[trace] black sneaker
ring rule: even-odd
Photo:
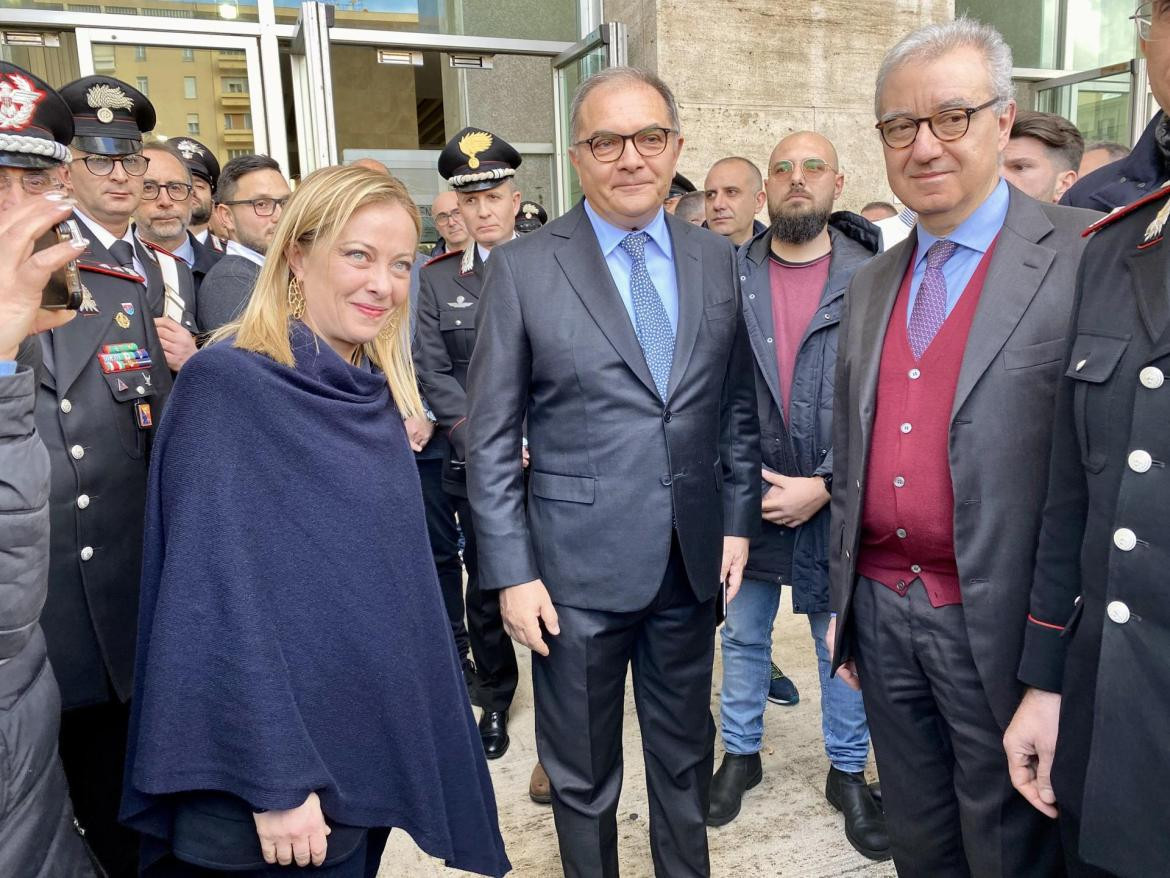
[[[771,679],[767,697],[768,701],[778,705],[789,706],[796,705],[799,701],[799,693],[794,683],[773,663],[771,667]]]

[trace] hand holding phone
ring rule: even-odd
[[[53,271],[42,292],[41,307],[50,310],[76,310],[80,308],[83,299],[82,286],[76,260],[72,259]],[[57,223],[40,237],[34,247],[34,252],[38,253],[68,241],[76,251],[84,250],[86,243],[75,220],[69,219],[62,222]]]

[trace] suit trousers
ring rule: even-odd
[[[138,874],[139,837],[137,833],[121,825],[117,818],[121,800],[130,706],[116,701],[68,710],[62,713],[59,746],[77,821],[92,852],[110,878],[132,878]]]
[[[519,677],[514,647],[511,639],[504,630],[499,602],[499,591],[484,591],[479,588],[477,545],[474,522],[470,503],[466,498],[454,497],[458,518],[464,537],[463,561],[468,573],[466,596],[467,626],[471,651],[476,667],[476,691],[473,695],[473,702],[486,711],[506,711],[513,700]]]
[[[442,487],[443,457],[430,458],[416,458],[422,490],[428,533],[439,583],[460,660],[465,664],[469,659],[469,639],[464,617],[463,567],[459,552],[459,527],[457,523],[457,500]]]
[[[632,665],[635,701],[642,737],[649,801],[650,841],[656,876],[674,878],[710,875],[706,827],[715,737],[710,705],[715,623],[715,599],[698,603],[689,584],[677,540],[673,538],[670,558],[659,591],[649,606],[636,612],[607,612],[556,605],[561,634],[548,638],[549,656],[532,655],[537,751],[550,780],[554,819],[566,878],[612,878],[619,875],[616,814],[623,776],[622,728],[627,667]]]
[[[878,767],[893,857],[900,878],[1061,876],[1064,870],[1057,824],[1031,807],[1011,786],[1002,742],[1003,730],[992,713],[973,659],[961,604],[934,608],[920,580],[915,580],[904,597],[866,577],[858,577],[853,602],[854,651]]]

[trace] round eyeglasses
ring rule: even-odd
[[[142,176],[146,171],[149,164],[149,158],[140,154],[128,154],[119,156],[95,155],[87,155],[81,158],[88,171],[96,176],[107,176],[111,174],[116,163],[121,165],[126,174],[132,176]]]
[[[934,137],[940,141],[949,142],[961,139],[968,131],[971,117],[976,113],[997,104],[1002,99],[997,96],[976,107],[959,107],[947,109],[925,117],[898,116],[880,121],[875,126],[878,130],[885,145],[892,149],[903,149],[912,145],[916,140],[922,124],[927,123]]]
[[[573,144],[576,147],[587,143],[594,158],[601,162],[609,163],[617,161],[624,153],[627,140],[632,142],[637,152],[644,157],[652,157],[662,154],[667,147],[670,133],[678,133],[673,129],[658,127],[649,127],[633,134],[625,135],[607,132],[603,132]]]
[[[231,200],[219,202],[227,206],[250,205],[255,213],[259,217],[265,217],[272,216],[278,208],[282,208],[288,200],[288,197],[278,199],[263,197],[252,199]]]
[[[785,177],[791,175],[798,164],[805,177],[816,178],[827,172],[837,173],[837,169],[824,160],[816,157],[808,157],[797,163],[787,160],[781,160],[774,163],[771,168],[772,174],[778,177]]]
[[[19,175],[19,185],[28,195],[43,195],[49,192],[63,189],[64,185],[43,171],[27,171]],[[11,175],[5,174],[0,176],[0,192],[7,191],[15,185]]]
[[[157,182],[148,180],[144,182],[141,196],[143,200],[151,201],[156,200],[164,189],[171,200],[177,202],[185,201],[189,198],[193,190],[193,186],[182,182],[174,181],[161,185]]]

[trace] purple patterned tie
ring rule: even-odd
[[[946,281],[942,268],[956,250],[957,245],[951,240],[939,240],[934,243],[927,252],[925,272],[913,306],[908,325],[908,336],[911,348],[916,360],[921,358],[946,318],[947,310],[947,294]]]

